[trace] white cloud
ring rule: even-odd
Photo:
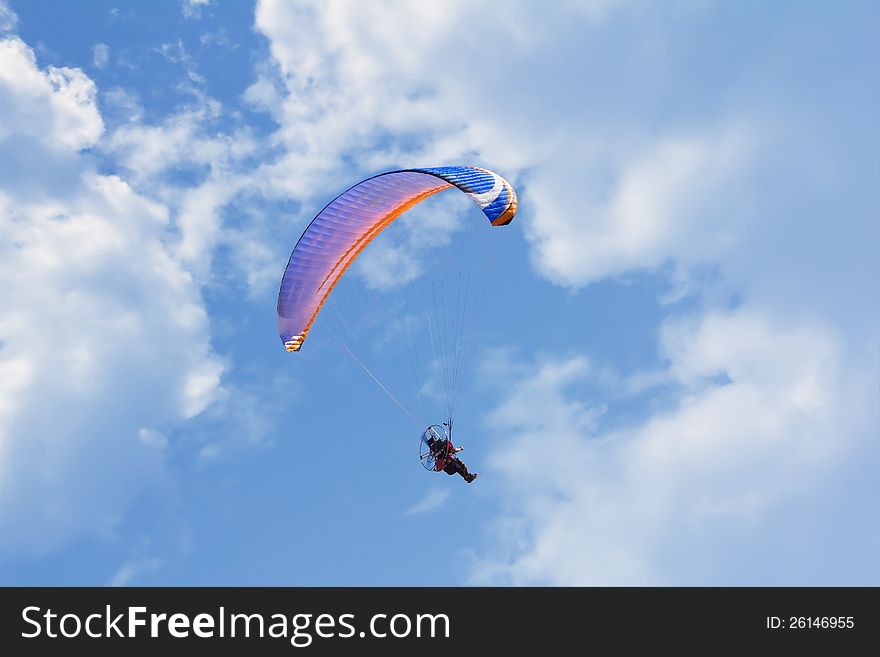
[[[521,380],[489,419],[506,437],[504,445],[496,444],[492,476],[502,477],[506,513],[494,528],[501,558],[486,557],[475,570],[476,581],[524,584],[547,583],[556,585],[766,583],[755,567],[739,569],[737,552],[745,545],[774,546],[773,562],[801,537],[788,537],[778,521],[787,514],[804,510],[833,473],[863,458],[874,417],[872,395],[879,382],[871,364],[847,370],[836,337],[816,326],[784,325],[757,310],[741,310],[665,323],[661,334],[662,352],[669,360],[668,382],[681,390],[672,406],[631,425],[603,427],[601,411],[574,388],[592,375],[584,359],[537,363],[534,378],[513,377],[509,365],[494,373],[499,380]],[[795,582],[823,581],[838,555],[819,555],[816,560],[797,562]],[[805,516],[802,522],[819,534],[827,515]]]
[[[246,195],[260,197],[261,204],[298,202],[302,212],[296,218],[304,225],[333,192],[338,192],[358,176],[397,166],[462,161],[462,154],[474,149],[461,132],[462,114],[438,112],[423,73],[401,54],[410,45],[429,68],[435,67],[430,52],[414,47],[425,43],[425,34],[415,36],[410,29],[399,33],[408,43],[398,47],[385,38],[410,20],[427,20],[436,39],[427,41],[437,48],[463,19],[463,6],[454,12],[435,6],[400,3],[397,18],[380,8],[381,20],[371,18],[377,9],[358,4],[346,6],[265,3],[257,7],[256,25],[270,37],[274,58],[271,65],[258,66],[259,78],[245,93],[245,99],[269,113],[279,122],[279,129],[263,142],[244,131],[225,133],[210,128],[226,110],[194,89],[195,102],[155,126],[133,122],[118,127],[101,146],[117,158],[138,190],[150,193],[172,207],[181,236],[176,252],[201,283],[210,279],[215,248],[222,245],[232,250],[232,263],[242,268],[251,290],[263,290],[276,282],[271,268],[291,245],[279,245],[276,218],[234,225],[223,218]],[[419,213],[419,223],[430,230],[404,231],[405,245],[376,244],[357,265],[372,287],[383,289],[417,277],[422,269],[419,261],[428,249],[445,244],[458,225],[456,215],[462,206],[450,201]],[[199,88],[201,78],[181,43],[165,46],[163,54],[187,68]],[[170,183],[166,173],[181,167],[199,173],[198,184],[179,188]],[[384,70],[390,56],[405,74],[402,80]]]
[[[232,42],[224,29],[221,29],[215,32],[205,33],[199,38],[199,42],[203,45],[210,45],[222,48],[230,48],[233,50],[237,50],[240,48],[240,44]]]
[[[130,586],[140,578],[153,573],[161,569],[166,564],[163,560],[152,557],[140,557],[128,561],[122,565],[110,580],[109,585],[115,587]]]
[[[281,397],[297,394],[298,383],[287,375],[279,375],[267,381],[250,385],[226,386],[221,400],[202,416],[193,428],[195,438],[200,444],[198,456],[203,463],[232,458],[243,449],[267,448],[273,445],[282,406]]]
[[[406,511],[406,515],[419,515],[431,512],[436,510],[443,506],[448,500],[450,493],[450,488],[437,488],[429,491],[422,499],[417,502]]]
[[[18,17],[8,6],[5,0],[0,0],[0,34],[6,33],[15,29],[18,23]]]
[[[507,490],[524,512],[500,522],[510,560],[487,562],[481,576],[506,582],[738,582],[724,571],[733,546],[791,545],[777,532],[784,502],[800,509],[814,499],[805,489],[842,475],[865,453],[864,436],[876,429],[877,360],[876,243],[874,164],[875,127],[855,110],[876,105],[866,68],[828,60],[829,51],[813,47],[798,19],[781,20],[755,44],[761,64],[738,60],[723,48],[697,53],[682,31],[701,32],[721,20],[686,2],[665,13],[621,3],[571,3],[554,12],[532,3],[509,3],[501,13],[490,4],[456,3],[313,4],[268,2],[258,4],[256,26],[269,39],[273,61],[245,96],[280,123],[276,139],[285,154],[261,170],[261,178],[278,193],[303,200],[303,223],[340,184],[391,166],[478,162],[500,171],[520,189],[520,225],[530,243],[532,261],[539,275],[573,290],[636,271],[661,273],[673,287],[662,294],[666,314],[679,313],[682,298],[700,309],[689,319],[671,317],[662,324],[661,352],[670,365],[659,371],[611,373],[581,357],[552,361],[537,373],[517,371],[520,383],[491,419],[515,434],[516,449],[499,451],[516,477]],[[612,394],[652,395],[647,418],[610,432],[602,423],[605,407],[565,388],[579,379],[613,387]],[[366,253],[360,270],[374,288],[417,277],[418,266],[394,244]],[[820,93],[790,77],[787,67],[806,58],[834,80],[846,80],[860,95]],[[798,562],[794,581],[810,581],[810,563]],[[739,571],[740,581],[758,578],[755,562]],[[721,71],[709,81],[704,72],[713,65]],[[820,534],[827,515],[810,525]]]
[[[54,150],[62,146],[77,150],[92,146],[103,133],[103,123],[95,105],[96,86],[81,70],[64,67],[49,67],[45,70],[38,69],[33,51],[16,37],[0,41],[0,139],[9,141],[25,137],[36,140],[45,148]],[[7,152],[6,157],[14,157],[14,153]]]
[[[555,12],[543,12],[530,3],[512,3],[500,14],[492,6],[457,3],[313,4],[264,1],[258,4],[255,26],[269,38],[274,66],[265,66],[245,97],[281,124],[274,138],[286,149],[276,162],[262,167],[263,193],[280,193],[304,201],[304,210],[319,210],[323,200],[352,180],[397,166],[475,163],[485,165],[526,186],[519,220],[533,246],[532,259],[540,273],[554,281],[574,288],[635,269],[652,269],[675,259],[681,267],[710,262],[721,251],[735,248],[744,217],[733,211],[711,223],[703,221],[715,197],[742,175],[755,141],[764,137],[755,127],[733,119],[712,117],[701,124],[652,133],[632,126],[633,112],[628,106],[611,125],[599,111],[612,101],[590,95],[590,83],[616,77],[625,90],[638,85],[629,81],[632,53],[599,79],[589,60],[589,40],[608,15],[629,9],[617,2],[569,3]],[[419,272],[402,250],[386,249],[381,254],[365,251],[365,274],[373,287],[386,288],[394,281],[411,280]],[[448,234],[452,227],[432,226],[434,235]]]
[[[218,103],[210,101],[190,107],[168,117],[161,125],[149,125],[133,122],[122,125],[109,137],[104,147],[118,157],[122,166],[138,185],[145,186],[167,169],[177,166],[208,166],[222,157],[224,149],[222,144],[199,139],[202,128],[217,117],[221,109]]]
[[[269,38],[274,66],[264,66],[244,97],[257,107],[270,113],[280,126],[272,140],[284,151],[275,161],[262,165],[257,177],[262,195],[294,198],[302,202],[304,225],[329,197],[353,181],[379,171],[404,166],[429,166],[450,163],[489,163],[510,176],[526,160],[497,137],[500,130],[484,116],[474,115],[472,104],[458,104],[459,96],[468,94],[471,89],[455,87],[443,94],[443,80],[458,78],[458,71],[442,56],[450,38],[464,30],[475,32],[471,8],[453,3],[325,4],[261,2],[257,8],[256,27]],[[394,281],[413,279],[419,268],[403,250],[388,248],[365,252],[363,273],[374,288],[386,288]],[[456,224],[437,224],[431,228],[439,246]],[[504,152],[507,158],[494,158],[482,150]]]
[[[102,95],[105,105],[105,111],[119,115],[118,119],[122,124],[140,122],[143,117],[143,109],[136,95],[120,87],[116,87],[104,91]]]
[[[138,432],[138,436],[143,443],[149,446],[159,449],[163,449],[167,447],[168,443],[168,437],[160,431],[148,428],[141,428]]]
[[[607,198],[591,200],[590,169],[573,166],[563,172],[551,166],[534,175],[529,184],[529,193],[536,203],[536,218],[528,227],[528,237],[534,246],[533,256],[539,269],[555,282],[574,287],[635,270],[657,268],[671,259],[684,266],[716,261],[720,251],[737,246],[737,215],[717,214],[715,202],[736,180],[747,160],[750,136],[745,130],[727,126],[716,126],[699,135],[664,135],[646,144],[617,164],[618,172]],[[560,188],[583,191],[574,203],[570,195],[557,193]]]
[[[212,4],[212,0],[182,0],[181,7],[182,14],[187,18],[199,18],[202,10]]]
[[[102,43],[98,43],[92,47],[93,64],[96,68],[103,69],[107,64],[109,60],[109,45]]]
[[[224,110],[216,100],[201,95],[194,104],[187,105],[157,125],[144,124],[137,113],[119,127],[102,143],[102,148],[115,158],[137,189],[159,199],[173,210],[180,237],[174,245],[175,254],[202,284],[209,280],[215,247],[223,243],[233,250],[249,281],[255,285],[266,285],[266,263],[274,260],[274,252],[266,248],[269,238],[258,233],[267,221],[251,221],[247,231],[223,224],[222,212],[243,193],[252,193],[259,181],[245,162],[259,153],[261,143],[244,129],[229,134],[211,129]],[[168,172],[191,171],[197,178],[195,182],[178,182]],[[255,211],[246,210],[255,217]]]
[[[110,538],[133,499],[160,485],[165,476],[163,427],[172,427],[204,409],[218,395],[223,364],[211,351],[209,326],[198,287],[168,246],[169,209],[136,193],[123,178],[98,174],[73,150],[93,146],[104,128],[94,102],[95,86],[79,69],[39,69],[32,51],[15,38],[0,42],[0,64],[0,147],[22,153],[14,169],[0,167],[0,283],[5,291],[0,300],[0,379],[3,389],[0,419],[0,553],[44,554],[84,534]]]
[[[258,165],[262,161],[270,161],[277,151],[270,138],[264,138],[241,122],[241,116],[204,92],[204,77],[199,73],[197,62],[181,41],[163,44],[158,53],[182,69],[182,79],[176,89],[187,99],[156,123],[145,122],[139,99],[126,89],[116,88],[104,93],[103,100],[119,121],[97,147],[110,158],[138,192],[159,201],[169,209],[177,237],[168,241],[170,249],[199,285],[243,282],[249,294],[261,294],[277,283],[277,263],[288,247],[278,242],[278,216],[272,203],[278,201],[289,203],[290,199],[276,193]],[[227,257],[222,269],[214,269],[215,257],[221,248]]]
[[[161,54],[185,68],[190,103],[155,125],[145,124],[136,98],[117,90],[104,98],[127,115],[106,137],[92,81],[76,68],[39,68],[30,49],[17,38],[0,41],[0,141],[7,156],[0,164],[0,211],[5,249],[0,264],[4,293],[0,318],[0,522],[14,530],[1,545],[46,550],[84,531],[109,533],[131,499],[161,475],[169,428],[225,397],[198,286],[210,280],[217,248],[228,246],[251,287],[271,287],[280,247],[271,214],[248,210],[242,226],[226,217],[252,194],[264,205],[294,201],[303,226],[330,195],[363,176],[396,166],[475,163],[495,168],[522,189],[520,218],[538,274],[575,289],[610,276],[671,264],[681,293],[700,297],[704,314],[664,322],[660,343],[670,365],[661,372],[623,373],[612,384],[641,394],[659,383],[679,393],[653,415],[633,426],[604,428],[604,406],[570,390],[583,380],[614,380],[580,355],[517,371],[519,383],[491,419],[513,437],[514,449],[499,451],[499,470],[515,474],[506,496],[521,503],[500,529],[510,559],[484,562],[481,576],[497,582],[649,582],[683,571],[691,581],[719,581],[727,527],[749,536],[772,527],[779,505],[856,453],[877,401],[863,396],[876,387],[876,348],[865,344],[865,324],[876,338],[876,307],[855,314],[849,296],[863,299],[877,268],[847,254],[876,245],[876,222],[835,204],[843,229],[816,229],[836,223],[767,199],[785,170],[806,199],[827,175],[804,164],[819,161],[852,177],[843,157],[816,157],[806,105],[777,122],[758,120],[741,106],[708,105],[681,120],[652,121],[666,43],[638,32],[602,32],[626,3],[566,3],[558,12],[533,4],[415,3],[259,3],[255,25],[269,40],[272,55],[243,97],[279,123],[268,139],[217,127],[227,109],[204,94],[204,79],[181,43],[166,45]],[[432,231],[404,233],[404,247],[390,243],[365,253],[358,268],[373,287],[384,288],[419,275],[418,256],[443,243],[459,226],[447,212],[426,210],[419,217]],[[122,178],[96,175],[76,151],[97,146],[120,163]],[[239,422],[266,434],[263,400],[249,397],[238,411]],[[692,267],[718,267],[718,289],[691,280]],[[796,238],[802,234],[834,247],[834,261]],[[201,455],[209,459],[229,449],[223,440],[207,440]],[[708,550],[689,571],[687,539]],[[747,297],[736,312],[721,311],[733,293]],[[174,182],[175,168],[196,173],[195,184]],[[0,29],[10,29],[16,18],[0,3]],[[184,2],[183,14],[195,17],[206,2]],[[824,198],[858,198],[832,186]],[[860,330],[840,330],[856,314]]]

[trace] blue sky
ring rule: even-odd
[[[880,584],[880,532],[876,512],[880,458],[880,316],[877,299],[880,178],[875,3],[567,2],[445,3],[155,2],[0,2],[0,580],[0,584],[273,585],[671,585]],[[363,254],[338,291],[337,309],[358,326],[369,326],[364,299],[382,322],[396,303],[417,304],[433,275],[424,263],[479,262],[490,239],[493,271],[469,375],[461,388],[456,433],[479,480],[474,485],[422,471],[415,457],[419,429],[332,343],[333,320],[320,319],[302,354],[286,354],[277,336],[274,311],[280,274],[303,227],[335,194],[377,171],[447,164],[483,165],[505,176],[519,190],[520,212],[504,233],[479,232],[480,212],[449,192],[412,211]],[[386,341],[357,340],[358,353],[373,364]],[[447,558],[446,571],[428,566],[428,554]],[[368,453],[352,445],[355,436],[370,440]]]

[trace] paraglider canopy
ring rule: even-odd
[[[500,240],[493,236],[499,231],[467,229],[459,241],[439,263],[432,262],[425,272],[431,289],[412,296],[413,309],[398,301],[388,304],[371,288],[373,298],[351,322],[345,317],[347,308],[341,308],[352,288],[335,290],[342,277],[364,249],[381,234],[390,239],[395,232],[383,232],[399,215],[442,190],[455,188],[470,198],[493,227],[510,224],[518,209],[517,195],[509,183],[496,173],[478,167],[454,166],[397,170],[377,175],[358,183],[332,200],[308,225],[292,251],[280,285],[277,307],[278,332],[287,351],[299,352],[326,301],[330,317],[322,317],[319,334],[329,336],[420,429],[435,419],[434,404],[445,403],[446,425],[430,425],[420,438],[420,461],[429,470],[443,469],[447,463],[459,463],[450,439],[457,392],[466,377],[467,367],[477,335],[477,320],[488,298],[486,280],[493,270],[491,254]],[[433,225],[415,221],[400,226],[407,231],[430,233]],[[383,358],[389,368],[384,371],[370,362],[370,356]],[[406,396],[415,396],[419,409]],[[467,478],[465,466],[458,469]],[[471,280],[472,267],[478,268]]]
[[[397,217],[421,201],[445,189],[456,187],[470,197],[483,212],[493,226],[509,225],[517,210],[517,196],[510,184],[499,175],[482,168],[454,166],[403,170],[383,173],[358,183],[334,199],[313,219],[300,238],[291,255],[280,286],[277,308],[278,326],[281,339],[288,351],[300,351],[319,311],[341,276],[366,246]]]

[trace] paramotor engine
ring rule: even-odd
[[[423,433],[420,438],[420,462],[426,470],[434,471],[438,471],[437,465],[439,461],[441,464],[446,458],[452,445],[446,427],[441,425],[430,425]]]

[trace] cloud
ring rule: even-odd
[[[93,57],[92,61],[94,66],[99,69],[103,69],[107,64],[109,60],[109,45],[102,43],[98,43],[93,46],[92,53]]]
[[[123,564],[111,579],[109,585],[115,587],[130,586],[140,578],[153,573],[161,569],[166,564],[163,560],[150,557],[139,557],[131,560]]]
[[[250,161],[260,153],[261,143],[246,129],[236,129],[230,134],[217,128],[224,112],[222,105],[209,97],[199,95],[196,102],[184,106],[158,124],[142,123],[139,112],[131,112],[129,121],[121,124],[102,142],[101,149],[113,158],[120,170],[125,173],[138,190],[160,200],[171,208],[180,237],[174,245],[175,254],[202,284],[210,281],[215,248],[222,244],[232,249],[251,283],[265,285],[267,263],[275,259],[268,235],[258,232],[266,229],[267,217],[260,221],[256,210],[246,206],[236,211],[236,215],[250,214],[247,230],[224,222],[222,214],[244,195],[253,193],[257,183]],[[131,104],[131,100],[124,96],[119,101],[123,110]]]
[[[346,5],[262,2],[257,5],[256,28],[269,39],[272,63],[259,69],[258,79],[245,94],[245,99],[272,116],[279,126],[272,139],[279,148],[279,156],[261,166],[257,177],[262,195],[297,199],[303,210],[298,218],[303,225],[322,207],[327,197],[344,189],[351,182],[390,168],[447,164],[491,164],[508,177],[526,160],[497,138],[502,128],[491,123],[484,112],[474,113],[473,104],[458,101],[472,91],[468,85],[443,89],[444,79],[459,80],[458,66],[443,55],[451,40],[464,45],[463,59],[471,49],[468,41],[458,39],[462,30],[474,32],[473,17],[466,5],[398,2],[387,5],[351,4]],[[377,247],[366,254],[361,272],[373,288],[382,288],[417,277],[419,269],[409,251],[428,250],[433,245],[408,243],[406,248]],[[456,222],[433,222],[429,232],[439,247],[456,228]],[[506,158],[495,158],[491,152],[503,150]]]
[[[241,382],[242,374],[239,370],[239,383],[225,385],[217,403],[188,425],[188,434],[199,444],[198,457],[203,463],[233,458],[244,449],[259,449],[273,446],[283,407],[283,400],[299,393],[300,387],[296,380],[285,374],[279,374],[266,380],[261,379],[247,384]]]
[[[490,417],[491,426],[504,429],[505,445],[495,445],[493,475],[504,479],[505,512],[494,529],[501,559],[487,558],[474,570],[476,582],[570,585],[644,584],[763,584],[777,582],[793,569],[795,582],[825,582],[838,554],[820,554],[814,559],[798,559],[796,546],[806,533],[821,533],[829,520],[827,513],[802,516],[799,531],[790,536],[791,524],[779,521],[794,509],[805,509],[828,488],[830,474],[850,467],[865,455],[873,418],[871,397],[879,382],[870,365],[846,371],[837,338],[817,326],[780,325],[767,314],[747,309],[667,321],[661,333],[661,351],[668,360],[668,383],[680,389],[672,404],[638,423],[603,426],[601,405],[576,391],[592,374],[583,358],[537,361],[532,379],[511,376],[510,364],[495,373],[499,380],[522,380]],[[773,554],[762,554],[765,564],[743,564],[742,552],[761,552],[761,546],[773,546]],[[871,572],[869,562],[853,566],[859,572]]]
[[[143,117],[143,108],[140,104],[138,97],[133,93],[120,87],[116,87],[103,91],[102,96],[105,106],[104,113],[113,115],[116,120],[123,124],[140,122]]]
[[[5,0],[0,0],[0,36],[15,29],[18,23],[18,17],[8,6]]]
[[[431,489],[422,499],[417,502],[406,511],[406,515],[419,515],[431,512],[443,506],[449,498],[450,492],[448,488]]]
[[[212,4],[212,0],[181,0],[181,11],[185,18],[199,18],[201,15],[201,11]]]
[[[537,272],[573,290],[611,277],[623,282],[632,271],[651,271],[668,278],[673,289],[663,294],[665,318],[657,329],[660,370],[616,373],[582,356],[538,359],[532,366],[514,369],[521,384],[505,394],[489,421],[512,432],[511,444],[495,448],[495,468],[506,481],[489,555],[473,572],[478,582],[534,584],[856,584],[876,580],[880,565],[870,548],[853,550],[852,545],[876,545],[876,530],[865,522],[878,487],[863,474],[880,464],[876,443],[878,379],[876,261],[862,246],[879,238],[870,208],[876,195],[865,174],[873,165],[861,137],[876,132],[849,102],[833,93],[804,106],[797,85],[764,79],[764,70],[738,72],[737,102],[717,111],[675,121],[648,135],[637,125],[629,136],[619,130],[627,111],[610,120],[602,137],[574,129],[559,156],[566,168],[539,165],[527,172],[524,196],[537,213],[525,226]],[[807,52],[784,42],[773,44],[781,61]],[[864,71],[838,61],[839,74],[857,83]],[[773,97],[772,110],[754,111],[748,100]],[[541,411],[527,416],[521,410],[530,398]],[[829,173],[842,165],[853,173],[844,177]],[[559,190],[577,190],[576,202]],[[851,116],[846,131],[837,117]],[[493,374],[503,380],[510,365]],[[850,509],[840,521],[839,506]]]
[[[438,49],[464,19],[463,6],[452,12],[435,6],[401,3],[389,13],[382,9],[374,21],[375,8],[354,4],[347,6],[261,3],[257,6],[256,25],[270,40],[273,59],[257,66],[258,78],[243,95],[247,102],[271,115],[279,127],[267,137],[258,136],[246,129],[228,130],[229,111],[203,93],[204,81],[181,43],[166,45],[161,53],[188,70],[193,101],[155,125],[134,120],[117,127],[100,146],[116,160],[138,191],[156,197],[171,208],[180,231],[178,255],[201,283],[211,279],[218,248],[228,249],[232,256],[227,262],[242,271],[252,293],[262,293],[275,282],[272,266],[291,245],[278,243],[277,215],[262,218],[246,200],[258,197],[262,208],[277,204],[304,227],[332,193],[379,169],[415,164],[474,161],[474,147],[461,132],[464,111],[437,111],[430,82],[386,37],[403,34],[428,71],[439,66],[422,45],[426,36],[399,29],[405,22],[426,20],[436,38],[426,42]],[[376,244],[362,259],[357,269],[372,288],[385,289],[418,277],[425,252],[447,243],[465,206],[445,200],[409,219],[431,230],[405,230],[401,244]],[[182,169],[196,178],[196,184],[177,185],[174,178]],[[238,222],[228,220],[246,213],[250,220]]]
[[[213,352],[201,287],[242,277],[253,292],[271,288],[290,245],[278,244],[278,215],[304,225],[333,193],[378,170],[410,165],[483,164],[501,172],[521,190],[521,226],[536,274],[571,290],[645,269],[674,277],[657,348],[669,364],[659,371],[612,373],[590,353],[548,357],[517,371],[518,384],[490,418],[512,436],[514,449],[500,448],[495,464],[517,506],[501,511],[497,539],[509,557],[482,563],[481,581],[554,582],[724,581],[723,558],[761,532],[785,545],[774,529],[786,500],[805,500],[803,489],[849,470],[877,403],[864,392],[876,389],[875,302],[877,224],[869,213],[876,128],[849,144],[837,131],[868,123],[849,111],[849,93],[817,94],[812,82],[801,95],[774,106],[787,54],[801,71],[829,65],[828,50],[798,47],[798,25],[767,25],[772,44],[754,44],[754,63],[715,44],[697,57],[680,32],[714,33],[708,11],[686,4],[674,13],[614,2],[566,3],[553,12],[538,4],[412,3],[375,4],[260,2],[254,27],[268,39],[271,55],[242,99],[278,125],[261,136],[206,92],[205,79],[181,42],[164,45],[159,53],[184,70],[184,105],[148,124],[136,96],[118,88],[103,96],[122,123],[100,116],[94,83],[77,68],[40,68],[32,51],[16,37],[0,41],[0,190],[2,305],[0,309],[0,513],[3,549],[44,552],[85,533],[109,536],[130,502],[163,478],[166,453],[181,422],[227,420],[212,402],[237,396],[220,382],[227,363]],[[357,270],[373,288],[385,289],[419,276],[422,258],[460,229],[456,200],[416,217],[431,229],[367,251]],[[590,398],[585,382],[612,383],[616,394],[657,392],[647,415],[627,425],[609,425],[611,400]],[[245,395],[229,417],[261,443],[271,424],[261,392]],[[117,166],[119,176],[99,175],[84,152],[91,148]],[[223,437],[204,441],[204,458],[233,451]],[[15,16],[0,3],[0,29],[14,28]],[[206,2],[185,2],[183,15],[195,17]],[[695,305],[684,316],[676,298]],[[877,106],[861,95],[853,107]],[[863,96],[877,85],[853,85]]]
[[[805,15],[777,14],[758,38],[746,25],[724,26],[725,15],[684,3],[674,12],[657,12],[623,3],[568,4],[551,13],[531,3],[510,3],[501,16],[488,5],[393,3],[349,6],[261,2],[255,25],[269,40],[273,61],[245,97],[276,119],[284,154],[261,172],[273,188],[310,206],[338,190],[337,179],[354,180],[389,166],[480,161],[509,177],[520,190],[520,217],[536,274],[575,292],[594,283],[648,273],[666,285],[658,351],[669,365],[657,371],[611,373],[584,356],[552,359],[516,372],[523,383],[502,401],[490,421],[515,432],[518,449],[498,451],[518,477],[508,488],[526,512],[502,511],[498,525],[511,559],[486,563],[479,576],[494,582],[733,582],[723,559],[733,557],[725,542],[745,550],[792,543],[774,531],[787,500],[797,507],[811,503],[810,483],[825,491],[867,452],[864,437],[876,428],[876,403],[864,391],[876,390],[877,262],[869,248],[880,236],[873,220],[876,125],[862,109],[877,104],[865,60],[837,52],[815,27],[826,23],[809,9]],[[384,288],[419,276],[404,240],[368,254],[360,270],[372,287]],[[628,391],[641,396],[633,426],[607,427],[611,402]],[[742,42],[681,39],[682,33],[707,34],[722,28],[748,39],[754,58],[743,57]],[[805,67],[819,70],[836,90],[822,95],[790,72]],[[774,579],[754,561],[730,572],[760,582]],[[820,533],[831,515],[799,525],[797,536]],[[858,21],[850,14],[835,19],[834,33],[851,31]],[[795,581],[810,577],[810,562],[793,565]],[[523,412],[533,398],[548,411],[535,417]],[[820,578],[834,571],[831,557],[823,557]],[[599,403],[586,396],[610,383]],[[697,555],[676,532],[704,550]],[[864,33],[852,35],[864,48]]]
[[[103,133],[103,123],[95,104],[96,89],[94,83],[79,69],[51,66],[44,70],[38,69],[33,51],[17,38],[0,39],[0,138],[8,143],[20,138],[34,139],[47,149],[54,150],[65,148],[78,150],[92,146]],[[7,151],[7,159],[15,156]]]
[[[529,184],[529,193],[536,203],[536,219],[528,226],[528,237],[534,246],[533,255],[537,268],[553,281],[574,287],[640,269],[656,269],[672,259],[682,266],[697,265],[716,260],[720,250],[737,246],[737,216],[714,215],[714,221],[706,221],[706,215],[713,211],[714,201],[735,183],[740,171],[752,158],[747,158],[751,136],[745,129],[725,125],[704,128],[704,134],[658,136],[618,163],[616,177],[605,199],[591,199],[589,190],[574,205],[569,196],[557,194],[559,188],[590,190],[586,171],[575,166],[563,172],[549,166],[533,176]]]
[[[726,25],[726,14],[683,2],[671,13],[620,3],[567,3],[554,12],[534,3],[511,3],[500,13],[492,5],[408,3],[321,5],[264,1],[257,6],[256,27],[269,40],[271,57],[244,98],[279,124],[271,140],[279,151],[256,175],[261,195],[296,199],[302,224],[348,183],[389,167],[479,162],[507,176],[520,189],[519,225],[528,240],[535,273],[574,292],[595,283],[647,272],[663,283],[664,320],[658,330],[658,354],[668,365],[655,371],[616,373],[586,354],[540,360],[508,378],[520,380],[489,420],[513,435],[514,449],[498,449],[499,474],[513,473],[505,495],[518,503],[499,512],[497,545],[507,550],[508,559],[486,560],[477,575],[480,581],[574,583],[775,581],[756,561],[726,568],[735,551],[793,544],[781,531],[785,503],[800,509],[816,499],[808,489],[829,490],[867,452],[864,437],[876,428],[876,391],[878,309],[875,301],[877,222],[873,221],[876,126],[863,109],[877,104],[868,66],[833,48],[810,24],[827,25],[815,15],[774,14],[759,36],[746,24]],[[428,252],[434,245],[412,245],[404,238],[365,253],[358,270],[373,288],[386,289],[420,274],[414,251]],[[640,414],[627,425],[611,425],[613,404],[628,393],[640,395]],[[793,70],[820,70],[833,89],[820,95]],[[831,521],[828,514],[802,521],[792,536],[816,536]],[[742,38],[713,41],[683,38],[723,30]],[[805,560],[793,565],[794,581],[809,581],[812,565]],[[832,32],[852,29],[853,15],[841,15]],[[825,554],[819,578],[836,571]],[[448,237],[457,227],[452,223],[435,231]]]
[[[675,259],[681,268],[712,262],[720,251],[737,248],[740,226],[748,217],[732,209],[717,225],[702,221],[719,192],[729,190],[746,171],[763,131],[753,124],[721,113],[690,124],[646,131],[636,110],[619,96],[643,91],[632,70],[642,61],[641,45],[609,61],[610,70],[597,70],[591,62],[592,38],[616,14],[630,17],[625,2],[567,3],[554,12],[541,12],[531,3],[512,3],[501,15],[487,5],[406,3],[326,5],[264,1],[257,5],[256,26],[269,40],[274,65],[262,68],[244,98],[273,116],[280,126],[274,137],[285,150],[260,170],[264,188],[302,201],[305,209],[320,210],[321,202],[351,181],[398,166],[478,163],[498,171],[524,190],[518,222],[532,245],[532,260],[539,273],[557,283],[574,288],[637,269],[656,269]],[[373,287],[386,288],[394,281],[411,281],[419,271],[401,249],[384,248],[381,253],[366,252],[364,274]],[[613,77],[623,91],[615,94],[590,94]],[[447,237],[455,227],[436,225],[429,232]],[[479,28],[489,20],[494,27],[489,33]],[[517,70],[515,83],[506,73]]]
[[[209,325],[198,287],[168,245],[169,209],[137,193],[122,177],[96,173],[90,159],[76,151],[94,145],[104,129],[95,102],[95,85],[78,69],[39,68],[32,50],[15,38],[0,42],[0,59],[13,66],[0,65],[0,144],[5,152],[20,151],[15,169],[0,169],[0,282],[5,291],[0,300],[0,456],[0,554],[46,554],[76,538],[91,535],[110,540],[130,504],[141,495],[164,486],[167,431],[203,411],[219,394],[224,363],[211,350]]]

